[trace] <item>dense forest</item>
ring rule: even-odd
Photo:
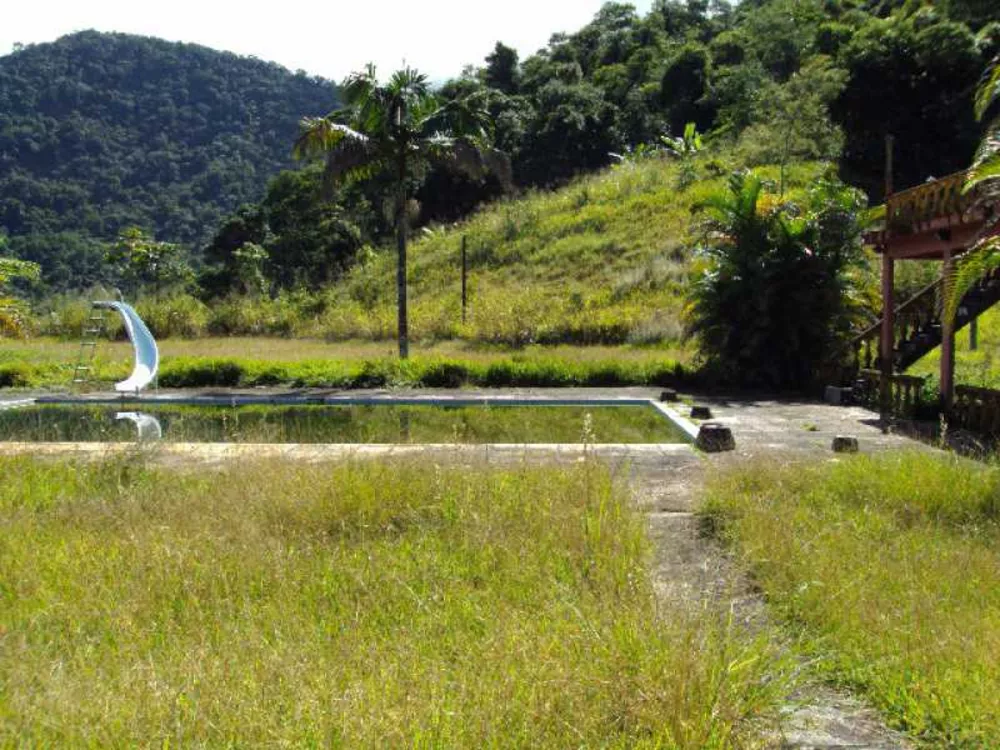
[[[608,3],[582,30],[553,36],[546,48],[525,59],[499,41],[480,67],[470,67],[437,92],[443,101],[474,98],[489,109],[495,126],[492,145],[510,155],[518,188],[548,188],[610,164],[664,148],[690,124],[747,166],[817,160],[837,163],[842,180],[863,189],[874,202],[882,196],[885,135],[895,135],[896,186],[905,187],[967,166],[981,134],[972,103],[977,81],[1000,48],[1000,11],[992,0],[950,0],[932,3],[913,0],[658,0],[644,16],[626,3]],[[201,292],[212,295],[248,287],[248,274],[273,288],[322,285],[350,266],[362,247],[384,242],[390,229],[386,182],[323,191],[320,170],[307,166],[268,181],[288,160],[299,116],[324,115],[334,103],[332,86],[264,63],[184,45],[89,32],[17,52],[0,62],[0,224],[11,235],[14,254],[41,261],[49,289],[92,283],[108,272],[92,249],[98,241],[109,242],[127,225],[136,224],[163,241],[185,244],[201,274]],[[472,179],[433,167],[412,177],[410,221],[417,226],[457,220],[502,191],[496,178]]]
[[[572,35],[554,35],[545,49],[522,61],[515,50],[499,41],[481,65],[442,85],[439,94],[444,101],[474,100],[487,105],[495,125],[492,145],[510,155],[515,179],[520,188],[549,188],[612,163],[668,150],[689,123],[745,166],[815,160],[837,163],[842,180],[864,190],[874,203],[883,197],[886,135],[895,136],[895,183],[902,188],[967,167],[982,133],[972,107],[976,84],[1000,48],[1000,8],[983,0],[950,0],[946,2],[839,0],[747,0],[738,4],[717,0],[659,0],[645,17],[625,3],[607,3],[589,24]],[[458,220],[484,201],[502,196],[498,179],[470,180],[438,167],[416,179],[413,219],[418,224]],[[386,227],[347,208],[349,201],[340,201],[339,245],[327,243],[325,255],[342,259],[330,268],[345,268],[362,244],[385,239],[364,229]],[[264,238],[262,216],[295,228],[296,236],[315,232],[318,224],[275,214],[276,201],[269,199],[249,212],[257,217],[258,232],[248,237],[276,259],[283,255],[281,233]],[[231,221],[207,253],[218,269],[232,278],[235,266],[225,247],[234,248]],[[284,261],[271,264],[270,278],[281,285],[290,277]],[[368,186],[366,206],[376,207],[388,191]],[[309,276],[324,281],[326,273]],[[287,189],[286,179],[274,187]]]
[[[10,249],[21,257],[41,262],[51,288],[85,285],[103,277],[103,244],[127,226],[138,225],[161,239],[196,248],[214,233],[220,222],[242,204],[260,199],[271,176],[292,165],[289,148],[302,113],[327,110],[336,105],[335,87],[329,82],[286,70],[278,65],[192,45],[134,36],[89,31],[66,36],[53,43],[25,47],[0,59],[0,225],[10,236]]]

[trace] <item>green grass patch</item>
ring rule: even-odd
[[[863,457],[812,466],[754,466],[733,470],[711,482],[705,513],[720,535],[745,558],[773,609],[796,631],[822,673],[834,681],[862,691],[896,724],[930,747],[993,747],[1000,736],[1000,531],[1000,469],[948,456],[922,452]]]
[[[684,353],[671,349],[636,347],[533,347],[517,350],[448,345],[417,347],[411,359],[401,362],[392,352],[392,347],[366,342],[327,344],[322,342],[248,338],[164,342],[158,383],[164,387],[246,387],[284,385],[297,387],[374,388],[393,386],[452,388],[467,386],[498,387],[623,386],[637,385],[680,386],[693,379]],[[0,387],[64,387],[70,384],[80,345],[46,339],[13,343],[0,352]],[[93,384],[105,387],[128,376],[131,368],[132,347],[122,344],[101,345],[94,361]]]
[[[657,606],[648,574],[643,520],[605,469],[592,462],[567,469],[521,467],[507,470],[372,462],[331,466],[262,461],[199,471],[149,468],[134,458],[83,464],[0,457],[0,745],[181,746],[671,747],[722,748],[751,744],[781,694],[769,649],[729,626],[721,613]]]
[[[980,387],[1000,389],[1000,307],[994,307],[979,317],[979,337],[977,350],[973,351],[970,347],[969,328],[965,328],[956,334],[955,368],[956,383]],[[911,367],[907,374],[922,376],[930,376],[936,383],[940,373],[940,346],[929,353]]]

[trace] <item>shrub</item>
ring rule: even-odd
[[[422,385],[434,388],[458,388],[464,385],[469,381],[470,375],[469,367],[464,363],[443,360],[429,362],[422,369],[419,379]]]
[[[0,363],[0,388],[25,387],[31,386],[34,380],[35,372],[31,366],[22,362],[11,362],[9,363]]]
[[[242,364],[236,360],[214,359],[177,358],[167,361],[159,371],[159,385],[166,387],[234,387],[240,385],[244,372]]]
[[[710,218],[705,226],[704,271],[693,287],[688,320],[688,335],[695,337],[711,365],[732,380],[752,385],[799,387],[808,384],[817,372],[840,358],[859,313],[855,301],[856,271],[862,264],[860,215],[864,199],[855,191],[833,183],[820,183],[803,202],[785,201],[767,192],[762,179],[750,173],[733,174],[727,190],[711,197],[706,203]]]
[[[179,294],[168,297],[159,298],[153,297],[140,300],[136,305],[137,311],[149,327],[154,336],[160,339],[174,337],[194,338],[204,335],[207,329],[209,316],[209,309],[204,303],[187,294]]]

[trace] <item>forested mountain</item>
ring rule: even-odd
[[[510,155],[518,186],[548,188],[615,162],[665,150],[690,122],[743,167],[813,160],[837,163],[841,178],[881,201],[885,135],[895,135],[896,187],[906,187],[968,166],[982,130],[973,115],[973,94],[983,70],[1000,51],[1000,7],[995,0],[657,0],[644,16],[627,3],[609,2],[577,33],[554,35],[545,48],[525,59],[499,41],[483,63],[440,87],[441,101],[470,97],[488,108],[495,124],[492,145]],[[0,58],[0,230],[11,234],[10,248],[17,256],[41,261],[48,290],[83,286],[108,278],[101,247],[126,225],[139,225],[161,240],[184,243],[197,260],[207,260],[201,291],[218,294],[246,286],[233,272],[247,261],[239,251],[249,242],[271,289],[327,284],[351,264],[362,246],[381,244],[391,226],[384,202],[394,194],[389,178],[324,193],[315,168],[279,177],[266,192],[268,182],[288,161],[300,117],[326,114],[335,106],[333,85],[271,64],[193,46],[115,34],[84,32]],[[497,179],[471,179],[437,168],[412,176],[415,225],[458,220],[501,192]]]
[[[112,239],[121,228],[134,224],[154,233],[158,239],[196,246],[214,233],[222,220],[242,204],[261,198],[271,177],[291,164],[290,149],[302,114],[328,111],[337,104],[334,84],[266,62],[197,46],[128,35],[87,31],[64,37],[53,43],[29,46],[0,59],[0,227],[11,235],[11,249],[22,257],[42,261],[52,287],[100,276],[100,241]]]

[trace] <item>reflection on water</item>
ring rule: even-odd
[[[158,419],[152,415],[140,412],[118,412],[115,416],[116,421],[125,420],[132,422],[137,427],[137,441],[143,442],[163,440],[163,432],[162,427]]]
[[[48,404],[0,411],[0,440],[39,442],[142,442],[149,441],[235,443],[512,443],[688,443],[687,436],[651,406],[526,406],[298,405],[193,406],[144,404],[142,412],[121,412],[109,406]]]

